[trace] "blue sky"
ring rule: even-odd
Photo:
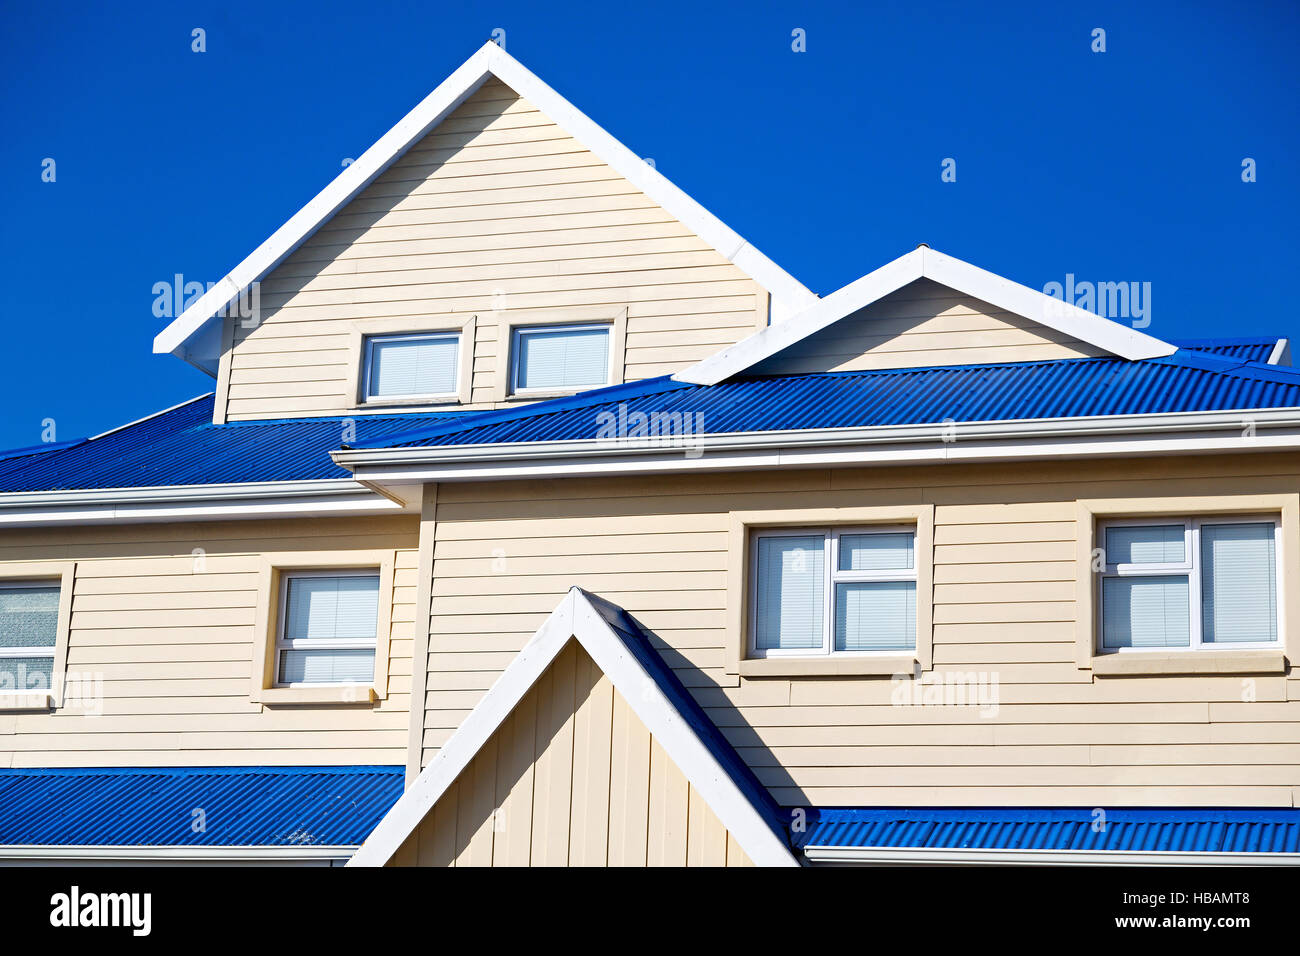
[[[204,283],[220,278],[500,27],[510,53],[817,293],[825,294],[923,242],[1037,288],[1073,273],[1079,280],[1151,282],[1151,333],[1164,338],[1300,333],[1294,308],[1300,215],[1299,6],[1293,3],[838,3],[652,4],[308,2],[6,3],[0,10],[0,205],[0,276],[4,277],[7,348],[0,352],[0,448],[36,444],[49,418],[59,440],[93,434],[209,390],[212,380],[173,357],[152,355],[154,284],[178,274]],[[1240,165],[1247,156],[1257,162],[1257,182],[1243,184]],[[207,52],[191,52],[191,29],[205,29]],[[941,182],[943,159],[956,159],[957,182]],[[1093,29],[1106,30],[1106,53],[1091,52]],[[790,49],[795,28],[806,31],[806,53]],[[55,159],[55,182],[41,181],[45,158]]]

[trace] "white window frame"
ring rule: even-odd
[[[509,394],[515,396],[550,395],[575,392],[608,386],[614,382],[615,350],[615,330],[611,322],[576,322],[567,324],[514,325],[511,329],[509,383]],[[520,346],[523,336],[530,334],[542,334],[577,331],[603,330],[606,336],[607,348],[607,365],[605,378],[602,383],[575,387],[570,386],[523,388],[519,385],[521,351]]]
[[[1256,649],[1275,650],[1284,646],[1284,589],[1282,524],[1279,515],[1208,514],[1201,516],[1159,515],[1104,520],[1098,524],[1098,541],[1104,560],[1096,593],[1097,606],[1094,650],[1098,655],[1227,652]],[[1236,524],[1273,524],[1276,604],[1276,640],[1268,642],[1207,642],[1203,641],[1201,544],[1200,533],[1202,525]],[[1133,647],[1109,648],[1105,646],[1104,579],[1109,577],[1178,576],[1188,576],[1189,606],[1189,642],[1187,646]],[[1106,553],[1107,532],[1110,528],[1179,525],[1184,526],[1184,562],[1134,563],[1111,564]]]
[[[58,643],[60,614],[56,611],[55,627],[52,643],[47,646],[5,647],[0,646],[0,658],[49,657],[51,661],[48,688],[0,688],[0,698],[53,692],[55,682],[55,669],[58,663]],[[36,587],[45,588],[53,587],[58,593],[61,607],[63,596],[63,586],[59,580],[43,579],[2,579],[0,583],[0,590],[11,590]]]
[[[274,680],[272,686],[278,688],[306,688],[370,686],[379,667],[378,653],[378,635],[382,606],[377,610],[376,637],[371,639],[339,639],[309,638],[287,639],[288,591],[291,579],[318,577],[377,577],[378,605],[383,601],[383,580],[380,568],[287,569],[280,576],[279,606],[274,648]],[[376,653],[372,679],[357,681],[317,682],[285,682],[281,680],[282,650],[346,650],[369,649]]]
[[[456,401],[459,397],[459,385],[461,373],[462,332],[453,330],[441,331],[384,333],[364,335],[362,353],[362,381],[361,404],[377,404],[418,401],[439,402]],[[424,340],[451,340],[456,344],[452,379],[453,387],[450,392],[428,393],[411,393],[381,396],[372,393],[373,346],[377,343],[400,341],[419,341]]]
[[[814,527],[810,528],[782,527],[756,529],[753,533],[749,567],[747,656],[752,659],[784,657],[793,658],[857,658],[890,657],[915,654],[920,642],[921,621],[918,613],[912,647],[865,650],[835,650],[834,645],[834,606],[836,585],[843,583],[869,583],[903,581],[918,582],[917,555],[918,527],[911,524],[873,524],[858,526]],[[768,537],[805,537],[822,535],[824,539],[823,608],[822,644],[820,648],[761,648],[757,647],[758,621],[758,594],[759,540]],[[911,569],[890,569],[863,571],[838,570],[839,539],[843,535],[906,533],[913,535],[913,556]],[[921,600],[918,583],[917,602]]]

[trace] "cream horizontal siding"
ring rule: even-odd
[[[1177,459],[839,470],[443,485],[439,487],[423,741],[425,762],[434,755],[570,586],[579,585],[625,607],[650,630],[662,654],[778,798],[784,804],[1292,805],[1300,785],[1300,681],[1267,674],[1250,679],[1256,702],[1244,704],[1241,675],[1094,678],[1075,664],[1076,499],[1293,492],[1300,486],[1300,456],[1254,455]],[[725,672],[729,511],[934,503],[934,656],[936,673],[997,673],[1000,703],[995,717],[955,707],[894,705],[890,678],[729,678]]]
[[[1098,348],[924,278],[910,284],[809,337],[756,366],[755,372],[770,374],[1046,360],[1108,354]]]
[[[400,516],[360,520],[252,521],[0,532],[0,575],[8,563],[54,560],[76,560],[67,674],[85,675],[102,687],[102,712],[94,716],[73,705],[51,712],[0,714],[0,767],[404,764],[408,732],[417,573],[418,521]],[[313,552],[382,548],[395,552],[391,639],[388,660],[389,696],[373,706],[265,706],[249,700],[259,570],[264,552]]]
[[[530,310],[627,309],[627,334],[622,375],[630,381],[680,369],[748,336],[766,320],[766,296],[750,278],[533,107],[495,79],[489,81],[261,282],[261,321],[254,329],[233,322],[225,413],[231,419],[347,414],[356,404],[349,394],[349,331],[356,320],[395,319],[477,315],[471,408],[492,407],[497,376],[504,374],[504,327],[498,310],[527,315]]]
[[[582,648],[572,641],[557,657],[395,855],[394,865],[455,866],[686,866],[749,865],[749,861],[714,814],[619,693]]]

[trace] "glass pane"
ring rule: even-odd
[[[296,683],[370,682],[373,678],[376,651],[372,648],[362,649],[294,649],[281,651],[280,682],[285,684]]]
[[[835,604],[835,649],[843,651],[876,650],[905,650],[914,648],[916,629],[916,583],[912,581],[843,583],[836,585]]]
[[[1269,522],[1202,525],[1201,532],[1203,642],[1211,643],[1272,642],[1277,640],[1277,606],[1274,525]]]
[[[1190,643],[1189,578],[1185,575],[1152,575],[1103,578],[1103,648],[1145,647],[1187,647]]]
[[[839,536],[838,570],[854,571],[911,569],[914,565],[914,532],[888,532],[884,533],[847,534]]]
[[[0,588],[0,647],[53,647],[56,642],[60,587],[56,586],[33,586],[28,587]]]
[[[1131,526],[1111,527],[1106,529],[1105,559],[1108,564],[1180,563],[1186,561],[1184,524],[1171,525]]]
[[[457,391],[459,336],[372,340],[369,376],[368,398],[451,394]]]
[[[376,637],[378,605],[378,575],[289,577],[284,638],[289,639],[347,639],[372,640]]]
[[[802,536],[764,536],[757,538],[758,566],[756,587],[756,646],[760,649],[820,649],[823,644],[824,580],[824,537],[820,535]]]
[[[53,657],[0,657],[0,691],[47,690],[51,688],[51,676],[53,665]]]
[[[609,331],[606,327],[550,331],[534,330],[520,331],[517,341],[517,389],[551,389],[593,387],[606,384],[609,372]]]

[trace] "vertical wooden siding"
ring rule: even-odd
[[[234,322],[227,413],[230,420],[347,413],[355,404],[347,392],[349,323],[359,319],[478,315],[473,374],[473,407],[492,407],[494,381],[504,366],[497,311],[560,310],[581,306],[614,306],[628,309],[624,376],[630,381],[675,371],[749,335],[766,319],[766,296],[752,280],[508,87],[491,79],[261,282],[262,322],[253,330]]]
[[[301,764],[403,764],[406,755],[417,566],[417,520],[413,515],[349,520],[216,522],[0,532],[0,572],[6,562],[73,560],[77,561],[67,671],[102,678],[102,715],[88,715],[82,707],[66,706],[52,713],[0,713],[0,766],[120,766]],[[395,553],[392,636],[389,659],[389,697],[373,705],[274,707],[253,703],[249,697],[258,570],[263,551],[322,551],[391,548]]]
[[[570,642],[394,857],[396,865],[591,866],[705,866],[750,865],[746,856],[618,692],[578,643]]]
[[[1108,354],[1098,348],[924,278],[906,286],[760,364],[754,371],[766,374],[789,374],[825,371],[1048,360]]]
[[[656,634],[666,658],[779,800],[787,805],[1292,805],[1300,788],[1300,681],[1273,674],[1250,678],[1255,702],[1245,702],[1241,675],[1094,678],[1074,660],[1076,498],[1296,493],[1300,486],[1300,457],[1291,454],[1177,459],[839,470],[710,476],[448,484],[439,487],[423,755],[428,760],[572,584],[582,586],[627,608]],[[958,707],[894,707],[889,678],[730,678],[723,672],[727,617],[728,511],[922,502],[935,503],[934,602],[936,673],[997,672],[1001,705],[994,719]],[[1300,595],[1286,595],[1287,613],[1295,613]]]

